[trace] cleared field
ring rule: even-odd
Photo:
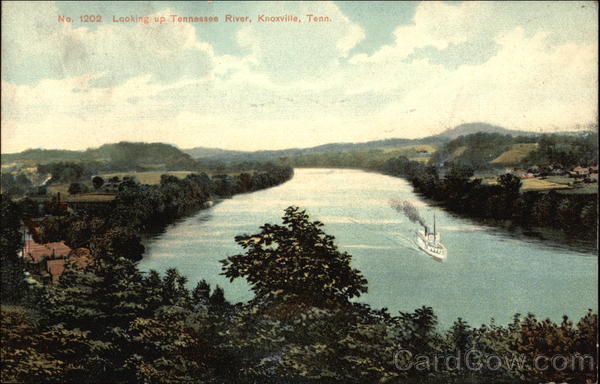
[[[116,176],[122,179],[125,176],[133,176],[139,183],[152,185],[161,183],[160,182],[161,175],[166,174],[172,175],[179,178],[183,178],[194,172],[190,171],[148,171],[144,172],[118,172],[102,174],[100,175],[106,182],[110,178]],[[67,199],[71,199],[72,196],[78,196],[76,195],[69,195],[68,190],[70,183],[64,184],[52,184],[48,186],[48,192],[54,195],[59,192]],[[203,171],[210,176],[217,174],[221,174],[225,173],[231,176],[237,175],[242,172],[242,171],[228,172],[210,171]],[[90,181],[85,183],[93,194],[93,189]],[[254,171],[243,171],[244,172],[252,173]]]
[[[386,148],[384,149],[384,153],[386,153],[396,151],[406,151],[406,153],[413,152],[425,152],[432,153],[437,151],[439,147],[432,145],[416,145],[412,146],[406,146],[395,148]]]
[[[558,183],[552,181],[547,179],[533,178],[535,179],[522,179],[522,185],[521,190],[525,191],[530,190],[541,190],[562,189],[571,189],[572,187],[566,184]]]
[[[586,184],[581,187],[569,189],[564,189],[559,191],[559,193],[570,194],[591,194],[598,193],[598,183],[589,183],[591,184]]]
[[[49,194],[55,194],[59,192],[64,196],[69,196],[68,190],[69,186],[69,184],[51,184],[53,185],[49,185],[47,189]]]
[[[182,178],[193,172],[188,171],[149,171],[145,172],[120,172],[103,174],[99,175],[106,181],[111,177],[117,176],[122,179],[125,176],[133,176],[139,182],[145,184],[159,184],[161,175],[167,174]],[[69,183],[64,184],[51,184],[48,188],[48,192],[51,194],[55,194],[59,192],[67,199],[71,199],[72,197],[78,195],[71,195],[68,193]],[[85,183],[92,191],[91,181]]]
[[[466,151],[467,147],[468,146],[460,146],[452,153],[453,157],[457,157],[461,155]]]
[[[116,196],[115,194],[107,194],[92,193],[88,194],[69,195],[65,200],[70,203],[73,202],[109,202],[114,200]]]
[[[522,182],[521,191],[531,191],[535,190],[539,191],[543,190],[562,189],[572,189],[574,188],[566,183],[561,183],[555,182],[551,180],[545,179],[533,178],[531,179],[522,179],[521,182]],[[494,177],[482,179],[485,184],[493,185],[498,184],[497,179]]]
[[[190,171],[149,171],[145,172],[122,172],[102,174],[100,175],[106,181],[110,178],[116,176],[122,178],[125,176],[133,176],[139,182],[143,184],[159,184],[160,182],[161,175],[166,174],[175,176],[179,178],[183,178],[192,173],[194,173]]]
[[[411,161],[413,161],[422,163],[427,164],[431,158],[432,157],[412,157],[408,159]]]
[[[510,148],[495,159],[491,161],[491,163],[498,164],[517,164],[521,161],[532,151],[536,149],[538,143],[522,143],[518,144],[513,144]]]

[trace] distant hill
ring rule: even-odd
[[[92,162],[105,164],[108,168],[116,170],[153,169],[178,168],[184,169],[198,165],[190,156],[172,145],[161,143],[123,142],[111,144],[106,144],[96,148],[92,148],[82,151],[31,149],[19,153],[2,155],[2,163],[18,162],[36,164],[43,164],[55,162],[76,161],[91,163]]]
[[[530,136],[539,135],[539,133],[529,131],[513,130],[490,124],[479,122],[470,123],[462,124],[436,135],[437,137],[452,140],[462,136],[478,133],[495,133],[514,136]]]
[[[597,139],[598,133],[590,131],[578,131],[576,132],[564,132],[545,135],[520,135],[514,136],[500,133],[480,132],[460,136],[446,143],[433,154],[432,160],[435,164],[458,165],[480,168],[504,166],[548,165],[559,165],[567,167],[583,164],[592,165],[597,164],[598,150]]]
[[[44,162],[57,161],[75,161],[82,160],[84,156],[84,151],[57,150],[35,149],[29,149],[19,153],[2,154],[2,163],[8,163],[18,161]]]
[[[198,147],[182,150],[196,159],[201,159],[219,161],[266,161],[286,157],[333,152],[346,152],[358,150],[385,149],[384,150],[414,145],[441,145],[458,137],[480,132],[489,133],[496,133],[515,136],[532,136],[537,134],[532,132],[512,130],[490,124],[477,122],[460,125],[436,135],[418,139],[394,138],[357,143],[346,142],[332,143],[306,148],[291,148],[280,150],[242,151],[225,150],[207,147]]]
[[[416,145],[440,145],[450,140],[446,138],[436,137],[426,137],[428,138],[416,139],[393,138],[359,143],[332,143],[306,148],[293,148],[278,150],[242,151],[223,150],[215,148],[199,147],[188,149],[182,151],[197,159],[220,161],[267,161],[285,157],[289,157],[313,154],[319,154],[333,152],[347,152],[359,150],[384,149],[390,149]]]
[[[344,153],[375,150],[391,151],[400,150],[409,146],[428,145],[441,149],[433,159],[437,162],[457,161],[475,165],[519,162],[530,153],[531,146],[512,146],[510,145],[534,143],[540,134],[534,132],[508,129],[500,126],[479,122],[475,122],[460,125],[436,135],[418,139],[394,138],[357,143],[343,142],[325,144],[308,148],[292,148],[277,150],[246,151],[228,150],[210,147],[198,147],[181,150],[171,144],[119,142],[81,151],[31,149],[15,154],[2,154],[2,163],[23,162],[32,164],[65,161],[102,162],[114,170],[153,169],[186,170],[214,166],[221,162],[262,162],[288,158],[331,153]],[[555,135],[574,136],[586,135],[590,131],[557,132]],[[509,149],[513,151],[503,156]]]
[[[189,154],[193,158],[210,158],[221,157],[234,156],[252,153],[248,151],[226,150],[218,148],[206,147],[193,147],[195,148],[181,150],[185,153]]]

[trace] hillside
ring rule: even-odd
[[[595,165],[598,161],[597,132],[586,132],[576,132],[540,135],[521,135],[515,136],[498,133],[484,133],[480,132],[459,137],[448,142],[432,155],[432,159],[435,164],[458,165],[479,168],[486,168],[503,166],[552,165],[558,165],[567,168],[579,165]]]
[[[384,150],[397,149],[409,146],[427,145],[436,146],[445,143],[448,139],[433,136],[420,139],[414,139],[394,138],[358,143],[332,143],[306,148],[292,148],[280,150],[240,151],[224,150],[215,148],[197,147],[182,151],[197,159],[202,159],[218,161],[265,161],[272,160],[284,157],[292,157],[313,154],[322,154],[332,152],[347,152],[361,150],[367,150],[380,149]]]
[[[44,164],[60,162],[77,162],[94,163],[96,167],[118,170],[151,169],[177,168],[184,169],[197,164],[189,155],[184,153],[174,146],[162,143],[122,142],[111,144],[106,144],[96,148],[92,148],[82,151],[31,149],[15,154],[2,154],[2,164],[14,163],[29,164]]]
[[[528,131],[513,130],[491,124],[479,122],[472,123],[468,123],[459,125],[435,136],[448,140],[452,140],[462,136],[478,133],[493,133],[514,136],[528,136],[537,135],[536,133]]]
[[[83,159],[84,155],[84,151],[57,150],[36,149],[29,149],[18,153],[6,154],[2,154],[2,163],[7,163],[19,161],[41,162],[60,161],[79,161]]]
[[[523,161],[529,154],[537,148],[538,144],[536,143],[520,143],[512,145],[504,152],[499,156],[489,163],[503,165],[516,165]]]
[[[279,150],[243,151],[224,150],[216,148],[204,147],[196,147],[182,150],[195,159],[203,159],[217,161],[266,161],[281,158],[295,157],[312,154],[321,154],[331,152],[347,152],[361,150],[369,150],[380,149],[384,150],[397,149],[409,146],[426,145],[440,146],[458,137],[481,132],[515,136],[520,135],[533,137],[536,133],[524,131],[517,131],[490,124],[478,122],[474,123],[462,124],[439,134],[418,139],[392,138],[358,143],[346,142],[332,143],[306,148],[291,148]]]
[[[486,123],[475,122],[457,126],[440,134],[418,139],[392,138],[358,143],[344,142],[332,143],[306,148],[292,148],[277,150],[243,151],[222,149],[211,147],[197,147],[181,150],[172,145],[160,143],[138,143],[124,142],[102,145],[101,147],[78,151],[31,149],[15,154],[2,154],[2,165],[18,162],[30,166],[37,164],[64,161],[97,162],[108,166],[104,169],[115,171],[168,169],[173,170],[187,170],[201,168],[219,168],[224,163],[245,164],[250,167],[252,163],[279,160],[293,159],[305,162],[310,155],[314,163],[320,154],[347,153],[353,152],[352,157],[364,157],[364,152],[376,150],[385,152],[387,157],[390,151],[405,151],[407,147],[429,146],[428,154],[420,151],[406,153],[409,157],[425,162],[439,148],[433,157],[435,163],[454,163],[478,167],[484,166],[513,165],[530,158],[537,154],[533,145],[539,140],[540,134],[532,132],[513,130]],[[551,136],[578,138],[586,136],[589,132],[563,132]],[[368,155],[381,160],[383,155]],[[546,161],[538,153],[539,162]]]
[[[210,158],[229,157],[240,156],[245,154],[252,153],[247,151],[227,150],[218,148],[206,147],[195,147],[190,149],[183,149],[182,151],[187,154],[196,159],[201,158]]]

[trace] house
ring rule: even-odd
[[[533,173],[523,169],[516,169],[512,171],[512,173],[513,175],[518,177],[522,179],[530,178],[534,178],[535,176]]]
[[[45,263],[45,270],[50,276],[51,282],[55,284],[59,282],[60,276],[64,273],[67,262],[72,262],[73,266],[78,269],[82,269],[90,265],[94,264],[88,249],[80,248],[69,252],[68,257],[50,258],[46,258]]]
[[[30,233],[26,229],[25,236],[24,245],[22,249],[22,257],[28,264],[27,268],[32,272],[43,277],[49,277],[53,283],[57,283],[60,276],[64,271],[65,259],[71,254],[72,250],[62,242],[53,242],[42,244],[36,242],[32,237]]]
[[[56,284],[59,280],[60,276],[61,276],[65,269],[65,261],[64,257],[59,259],[52,259],[46,260],[46,271],[50,274],[52,283]]]
[[[563,168],[556,166],[551,166],[553,165],[549,166],[549,171],[550,175],[557,176],[561,176],[566,174],[567,173]]]
[[[580,166],[576,166],[578,167],[573,168],[572,172],[579,176],[585,176],[589,174],[590,172],[588,168]]]
[[[539,174],[541,172],[540,167],[539,167],[536,165],[533,166],[528,169],[528,172],[535,174]]]
[[[62,242],[57,242],[42,244],[37,243],[32,239],[30,240],[25,240],[22,254],[24,258],[34,262],[40,262],[43,258],[48,257],[67,257],[72,250]]]
[[[75,210],[88,210],[90,211],[98,209],[102,210],[103,209],[112,205],[117,197],[117,193],[107,192],[96,192],[92,193],[88,193],[75,195],[69,197],[66,201],[70,209]]]

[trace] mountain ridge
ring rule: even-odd
[[[354,150],[362,150],[395,148],[403,146],[428,144],[441,145],[462,136],[481,132],[486,133],[496,133],[514,136],[537,136],[546,133],[518,130],[513,130],[496,125],[480,122],[470,122],[448,129],[438,134],[416,139],[400,138],[390,138],[361,142],[344,142],[328,143],[306,148],[291,148],[275,150],[260,150],[254,151],[232,150],[201,146],[185,149],[166,143],[121,142],[104,144],[96,148],[89,148],[85,150],[37,149],[30,149],[17,153],[2,154],[2,163],[22,160],[42,162],[58,161],[97,160],[108,157],[116,157],[125,162],[119,154],[117,148],[122,149],[139,146],[146,152],[151,148],[160,150],[169,156],[173,162],[186,162],[189,158],[220,161],[267,161],[282,157],[331,152],[335,151],[342,152]],[[563,131],[546,134],[557,134],[576,135],[590,131]],[[145,153],[140,157],[147,157]]]

